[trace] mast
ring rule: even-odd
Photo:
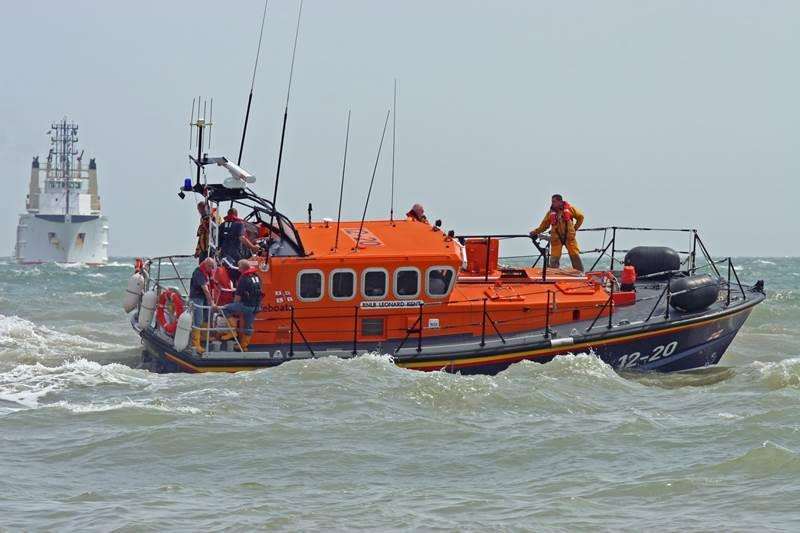
[[[65,116],[62,121],[51,124],[51,131],[53,134],[51,137],[51,155],[55,156],[55,178],[59,180],[63,185],[66,193],[65,212],[65,216],[70,216],[71,198],[71,189],[73,168],[73,157],[78,153],[75,145],[78,141],[78,125],[74,123],[68,122]],[[48,167],[51,159],[49,155],[48,160]]]
[[[303,4],[303,0],[300,0],[294,41],[291,60],[289,77],[282,128],[275,181],[272,202],[272,208],[273,212],[270,218],[270,226],[272,226],[274,219],[274,214],[276,210],[276,205],[283,151],[288,113],[288,105],[289,105],[295,59]]]
[[[352,250],[357,251],[359,246],[369,202],[374,182],[375,176],[381,153],[387,126],[389,117],[390,110],[387,110],[387,112],[381,136],[370,183],[360,224],[355,246]]]
[[[393,124],[392,137],[392,153],[391,184],[390,207],[390,222],[393,222],[395,193],[395,163],[396,141],[396,128],[397,106],[397,77],[394,80],[393,102],[392,115]]]
[[[262,43],[263,33],[267,12],[268,0],[265,0],[258,43],[257,51],[254,64],[250,90],[247,102],[246,110],[239,153],[237,161],[237,165],[241,165],[245,140],[253,96],[255,79],[259,63],[260,52]]]
[[[344,182],[346,170],[347,152],[348,148],[351,111],[348,110],[346,133],[341,179],[337,220],[335,241],[333,249],[335,251],[338,247],[342,205]]]

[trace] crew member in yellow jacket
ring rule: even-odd
[[[576,232],[584,221],[584,215],[580,210],[566,202],[560,194],[553,194],[551,201],[551,207],[539,226],[529,233],[534,237],[550,229],[551,247],[549,267],[559,268],[563,245],[566,246],[573,268],[583,272],[583,265],[579,254],[580,250],[576,237]]]

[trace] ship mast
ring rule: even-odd
[[[77,155],[77,150],[76,145],[78,141],[78,125],[74,123],[68,123],[66,117],[60,122],[51,124],[51,154],[55,156],[55,177],[62,182],[66,193],[65,215],[69,218],[70,212],[71,182],[74,156]]]

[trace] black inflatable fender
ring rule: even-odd
[[[680,270],[681,264],[680,254],[672,248],[660,246],[637,246],[627,252],[624,259],[624,263],[634,266],[638,279],[647,276],[650,280],[662,279],[667,279],[671,276],[669,273]],[[653,274],[665,273],[664,272],[668,273],[660,276],[654,276]]]
[[[703,311],[717,301],[720,291],[720,283],[719,279],[707,274],[684,277],[680,277],[670,280],[670,292],[672,293],[670,299],[671,306],[680,311],[689,312]]]

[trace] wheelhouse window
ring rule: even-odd
[[[316,301],[322,299],[323,289],[323,275],[322,271],[316,270],[303,270],[298,275],[298,286],[297,291],[300,301]]]
[[[335,270],[331,273],[330,286],[330,294],[332,299],[337,300],[345,300],[352,299],[355,294],[355,272],[352,270]]]
[[[419,295],[420,274],[418,269],[410,267],[396,269],[394,276],[394,289],[395,295],[399,298],[413,298]]]
[[[377,299],[384,298],[387,293],[387,287],[388,275],[386,270],[382,269],[369,269],[364,271],[362,278],[362,292],[364,297],[368,299]]]
[[[450,266],[436,266],[427,269],[427,295],[433,297],[442,297],[447,295],[451,290],[455,276],[455,272]]]

